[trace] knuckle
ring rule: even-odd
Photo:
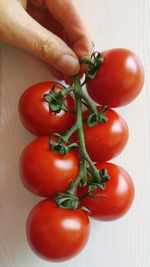
[[[48,38],[43,41],[43,39],[37,47],[36,52],[37,50],[38,55],[42,60],[43,58],[46,62],[50,62],[54,64],[57,61],[58,57],[58,46],[57,42],[54,38],[48,37]]]

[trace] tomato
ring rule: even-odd
[[[63,261],[71,258],[80,252],[85,245],[88,239],[90,227],[89,218],[83,210],[68,210],[58,207],[54,201],[49,199],[42,201],[35,206],[31,211],[28,217],[26,228],[27,238],[30,246],[33,251],[39,256],[47,260],[54,261]]]
[[[48,103],[44,99],[44,94],[48,94],[51,90],[54,85],[57,93],[63,88],[60,84],[53,82],[43,82],[32,86],[25,91],[22,95],[19,102],[19,112],[20,118],[25,128],[32,133],[38,136],[47,135],[55,132],[60,133],[65,131],[71,127],[74,123],[76,118],[75,113],[62,110],[57,113],[52,112],[50,108]],[[64,102],[71,110],[75,111],[75,103],[74,99],[71,94],[66,96]]]
[[[98,170],[100,170],[104,168],[106,168],[110,177],[110,179],[105,185],[105,189],[103,190],[97,189],[93,191],[93,194],[102,194],[105,196],[99,196],[92,198],[88,196],[84,198],[81,202],[81,206],[85,206],[87,208],[91,211],[91,215],[94,219],[106,221],[114,220],[119,218],[125,214],[127,212],[131,205],[134,197],[134,186],[130,176],[129,175],[124,169],[117,165],[110,163],[98,163],[94,166],[96,166]],[[88,189],[86,185],[85,187],[78,187],[78,193],[77,191],[78,196],[82,196],[81,195],[86,193]]]
[[[61,192],[66,191],[68,187],[71,180],[75,180],[79,170],[79,161],[77,153],[74,151],[69,152],[65,155],[62,155],[56,152],[51,151],[49,147],[49,137],[45,136],[47,137],[42,137],[38,138],[28,145],[27,146],[22,153],[20,160],[20,175],[23,183],[26,188],[33,193],[42,196],[46,197],[53,196],[57,192]]]
[[[125,121],[118,113],[113,110],[109,108],[106,112],[105,115],[108,119],[106,123],[100,123],[92,127],[88,127],[84,122],[84,131],[85,143],[87,151],[89,155],[94,162],[102,162],[107,161],[118,155],[122,151],[126,144],[128,140],[128,135],[129,135],[127,123]],[[88,112],[86,111],[82,113],[84,118],[88,117]],[[98,111],[99,111],[103,108],[101,107],[97,107]],[[76,140],[77,136],[78,135],[74,135],[74,140]]]
[[[132,101],[133,101],[135,97],[139,94],[142,88],[144,81],[144,71],[143,66],[139,58],[132,52],[126,49],[120,48],[116,48],[118,49],[114,49],[102,52],[102,56],[104,60],[97,73],[95,79],[87,81],[87,89],[88,93],[93,100],[98,103],[102,105],[107,105],[111,107],[117,107],[121,106],[126,105]]]

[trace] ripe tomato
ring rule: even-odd
[[[42,201],[35,206],[31,211],[28,218],[26,226],[27,239],[32,250],[39,256],[47,260],[54,261],[63,261],[71,258],[80,252],[85,245],[88,239],[90,227],[89,219],[85,212],[81,210],[68,210],[58,207],[55,202],[49,199]]]
[[[55,113],[50,110],[49,105],[44,99],[44,94],[48,94],[51,90],[54,85],[57,93],[63,88],[60,84],[53,82],[43,82],[38,84],[34,85],[26,90],[22,95],[19,102],[19,112],[20,118],[25,128],[34,134],[39,136],[44,135],[48,135],[55,132],[59,133],[65,131],[71,127],[75,121],[76,118],[74,113],[62,110],[58,113]],[[64,102],[71,110],[75,110],[75,103],[74,99],[70,94],[65,98]]]
[[[41,196],[47,197],[52,196],[57,192],[62,192],[67,190],[70,181],[75,179],[78,173],[79,169],[79,160],[76,152],[74,151],[69,152],[67,155],[61,155],[58,153],[51,151],[49,147],[49,137],[45,136],[47,137],[42,137],[38,138],[28,145],[24,150],[21,156],[20,161],[20,173],[22,181],[25,187],[31,192]]]
[[[94,162],[104,162],[109,160],[121,153],[121,152],[125,146],[128,140],[128,128],[127,124],[123,118],[116,112],[110,108],[106,111],[105,115],[108,119],[108,121],[104,123],[100,123],[92,127],[88,127],[84,122],[84,131],[85,143],[87,151],[89,155]],[[88,117],[88,112],[86,111],[82,113],[84,118]],[[73,136],[74,140],[78,139],[76,134]],[[99,111],[103,108],[101,107],[97,107],[98,111]]]
[[[81,206],[85,206],[87,208],[91,211],[90,215],[94,218],[98,220],[108,221],[117,219],[124,215],[127,212],[131,205],[134,197],[134,186],[132,181],[128,173],[122,168],[117,165],[110,163],[98,163],[94,166],[96,166],[98,170],[100,170],[104,168],[106,168],[110,177],[110,179],[105,185],[105,189],[103,190],[97,189],[93,191],[93,194],[102,194],[106,196],[99,196],[92,198],[88,196],[84,198],[81,202]],[[85,187],[78,187],[78,193],[77,191],[78,196],[82,196],[81,195],[86,193],[88,189],[87,186]]]
[[[117,107],[121,106],[126,105],[132,101],[133,101],[135,97],[139,94],[142,88],[144,81],[144,71],[143,66],[139,58],[132,52],[126,49],[120,48],[116,48],[118,49],[114,49],[102,52],[102,56],[104,60],[97,73],[95,79],[87,81],[87,90],[91,98],[96,102],[102,105],[107,105],[111,107]]]

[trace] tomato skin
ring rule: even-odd
[[[19,103],[19,114],[21,121],[25,128],[33,134],[40,136],[48,135],[55,132],[60,133],[65,131],[71,127],[75,121],[75,113],[69,112],[62,110],[58,113],[55,113],[50,110],[49,105],[44,99],[44,94],[48,94],[51,90],[54,85],[57,93],[63,88],[60,84],[53,82],[43,82],[34,85],[24,91],[24,92],[20,98]],[[69,94],[64,101],[64,102],[71,110],[75,110],[75,103],[74,98]]]
[[[27,238],[30,246],[33,251],[39,256],[46,260],[55,261],[62,261],[67,260],[78,254],[82,249],[85,245],[88,239],[90,227],[90,223],[87,215],[84,211],[80,210],[68,210],[58,207],[54,201],[50,199],[42,201],[35,206],[31,211],[28,217],[26,227]]]
[[[51,151],[49,147],[49,137],[45,136],[47,137],[42,137],[38,138],[28,145],[26,147],[22,153],[20,160],[20,173],[21,179],[24,185],[27,189],[33,193],[41,196],[48,197],[53,196],[57,192],[64,192],[68,187],[71,180],[75,180],[79,170],[79,161],[77,153],[74,151],[69,152],[67,155],[61,155],[58,153]]]
[[[117,107],[126,105],[135,99],[140,92],[143,86],[144,82],[144,69],[142,64],[139,58],[132,52],[126,49],[121,48],[114,49],[102,52],[102,56],[104,61],[97,73],[95,79],[87,81],[87,91],[90,96],[93,100],[99,104],[103,105],[107,105],[110,107]]]
[[[103,190],[97,189],[92,192],[95,194],[103,194],[107,196],[101,196],[93,198],[89,197],[89,196],[82,200],[81,202],[81,206],[85,206],[87,208],[91,211],[90,215],[95,219],[104,221],[108,221],[115,220],[121,217],[127,212],[131,205],[133,201],[134,197],[134,185],[131,178],[127,172],[121,167],[117,165],[110,163],[107,162],[103,163],[98,163],[95,165],[99,171],[103,168],[106,168],[110,177],[110,179],[105,185],[105,189]],[[80,196],[88,191],[87,190],[87,186],[85,187],[78,187],[77,195]]]

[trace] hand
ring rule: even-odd
[[[92,47],[92,42],[88,32],[87,26],[83,17],[83,15],[77,4],[77,1],[73,0],[36,0],[28,1],[24,0],[20,1],[14,0],[0,0],[0,40],[4,42],[22,49],[36,56],[46,62],[51,66],[57,69],[59,73],[71,76],[76,74],[80,70],[79,59],[91,53]],[[27,7],[27,11],[22,7],[21,2]]]

